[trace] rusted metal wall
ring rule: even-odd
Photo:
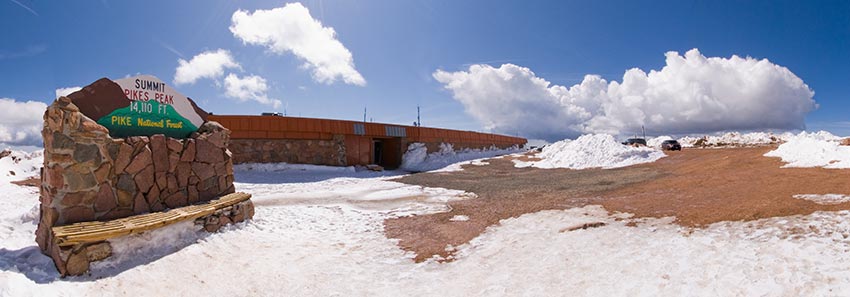
[[[363,165],[375,162],[372,152],[375,140],[384,139],[384,157],[388,163],[400,163],[401,156],[408,143],[420,142],[435,146],[441,143],[451,143],[457,148],[480,148],[494,146],[505,148],[514,145],[522,145],[528,142],[524,138],[493,134],[433,128],[339,120],[273,116],[210,115],[207,120],[216,121],[231,130],[231,139],[290,139],[313,140],[333,140],[335,135],[344,137],[346,161],[349,165]]]

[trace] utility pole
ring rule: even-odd
[[[366,121],[367,109],[365,105],[364,107],[363,122],[365,123]]]
[[[643,139],[646,139],[646,135],[644,125],[642,125],[642,129]]]
[[[421,106],[417,105],[417,126],[421,126],[420,111],[420,107]]]

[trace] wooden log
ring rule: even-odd
[[[109,221],[103,221],[81,222],[70,225],[53,227],[54,239],[59,246],[65,247],[85,243],[102,241],[121,236],[139,233],[155,229],[183,221],[196,219],[211,214],[216,211],[250,199],[251,195],[246,193],[232,193],[215,200],[211,200],[201,204],[172,209],[165,212],[148,213]]]

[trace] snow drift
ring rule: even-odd
[[[806,133],[804,132],[790,138],[776,149],[765,154],[768,157],[778,157],[788,164],[782,167],[812,167],[835,168],[850,168],[850,146],[843,146],[839,145],[840,138],[826,132],[822,131],[817,133]]]
[[[534,167],[547,169],[556,168],[584,169],[589,168],[616,168],[655,161],[666,156],[663,152],[647,147],[633,147],[624,145],[616,141],[613,136],[605,134],[588,134],[580,137],[575,140],[564,140],[556,142],[543,148],[542,152],[535,156],[543,160],[529,162],[514,160],[516,167]]]
[[[456,163],[472,160],[491,158],[497,156],[519,152],[522,150],[517,147],[512,147],[505,149],[500,149],[495,147],[491,147],[487,149],[464,149],[456,152],[451,144],[442,143],[438,152],[428,154],[425,144],[421,143],[413,143],[408,146],[408,149],[402,157],[402,164],[400,168],[407,171],[416,172],[432,171],[443,168],[443,171],[454,171],[461,170],[460,164]],[[483,164],[478,160],[477,164]]]

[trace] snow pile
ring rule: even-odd
[[[797,136],[791,137],[776,149],[765,154],[768,157],[779,157],[787,164],[782,167],[813,167],[836,168],[850,168],[850,146],[843,146],[839,145],[840,138],[825,132],[820,132],[816,133],[801,133]]]
[[[6,183],[10,181],[17,181],[26,179],[40,174],[40,169],[43,164],[43,151],[39,150],[31,152],[27,152],[14,150],[12,151],[4,151],[9,153],[7,156],[0,158],[0,183]],[[0,151],[0,155],[6,155],[2,151]]]
[[[663,142],[667,140],[675,140],[675,138],[668,136],[664,135],[666,136],[660,136],[646,139],[647,141],[647,146],[652,148],[656,148],[660,149]],[[684,145],[680,142],[680,144]]]
[[[850,202],[850,196],[846,195],[838,194],[825,194],[821,195],[817,194],[799,194],[793,196],[794,198],[812,201],[812,202],[823,205],[832,205]]]
[[[754,146],[780,143],[795,135],[789,132],[779,134],[770,132],[755,132],[749,133],[730,132],[720,135],[708,135],[700,137],[688,136],[679,139],[680,144],[684,147],[717,147],[740,146]]]
[[[634,147],[623,145],[615,140],[613,136],[605,134],[590,134],[582,136],[575,140],[562,140],[545,147],[536,157],[543,160],[537,161],[527,161],[514,160],[515,167],[534,167],[547,169],[556,168],[584,169],[589,168],[603,168],[608,169],[629,166],[637,164],[653,162],[666,156],[663,152],[647,147]]]
[[[462,170],[459,163],[466,161],[473,160],[472,164],[477,165],[487,165],[481,160],[497,156],[510,154],[522,151],[521,149],[515,146],[507,149],[500,149],[495,147],[491,147],[487,149],[464,149],[456,152],[451,144],[441,143],[439,152],[428,154],[425,144],[421,143],[411,143],[402,158],[401,169],[412,172],[420,172],[437,170],[442,168],[442,171],[455,171]]]

